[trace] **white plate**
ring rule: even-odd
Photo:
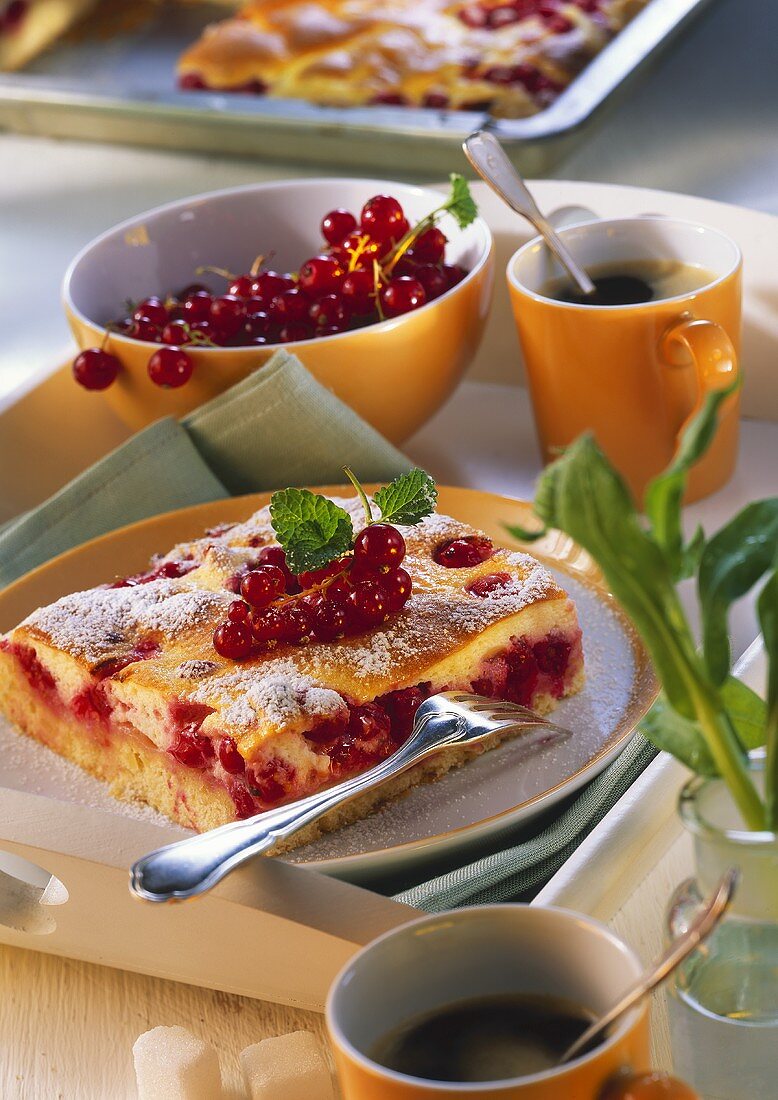
[[[570,739],[528,752],[521,739],[503,746],[433,784],[417,788],[386,809],[294,853],[293,860],[356,881],[404,872],[433,858],[455,855],[461,860],[483,840],[495,841],[508,829],[533,818],[575,791],[613,760],[652,701],[656,690],[648,658],[632,627],[603,586],[593,561],[566,536],[551,532],[531,548],[552,569],[577,602],[583,634],[587,682],[582,692],[558,708],[559,722],[571,730]],[[270,494],[257,494],[187,508],[126,526],[53,559],[0,593],[0,629],[8,629],[35,607],[69,593],[143,569],[154,552],[196,536],[219,522],[241,521],[268,502]],[[19,737],[9,725],[0,727],[0,785],[135,816],[139,813],[162,824],[166,819],[112,800],[102,784],[38,745]],[[458,488],[440,487],[439,510],[487,532],[498,544],[511,544],[503,524],[531,525],[532,506],[506,497]]]

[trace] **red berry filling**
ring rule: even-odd
[[[494,592],[502,589],[510,583],[512,578],[509,573],[494,573],[478,578],[470,583],[466,587],[466,591],[474,595],[482,598],[486,598]]]
[[[510,700],[524,706],[531,706],[536,694],[549,694],[559,699],[564,692],[564,682],[574,645],[568,638],[552,634],[531,645],[525,638],[513,639],[510,647],[502,653],[484,662],[479,675],[471,684],[472,690],[476,693]]]
[[[54,677],[42,664],[33,648],[25,645],[16,645],[14,649],[16,657],[20,664],[30,687],[43,694],[54,692],[56,688]]]
[[[445,541],[439,545],[433,554],[433,558],[436,563],[447,568],[463,568],[476,566],[491,558],[495,552],[492,542],[484,536],[468,536]]]

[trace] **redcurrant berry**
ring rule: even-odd
[[[286,589],[286,580],[283,572],[277,565],[260,565],[248,572],[242,577],[240,589],[243,599],[254,608],[264,608],[284,593]]]
[[[433,301],[448,290],[448,282],[446,277],[438,266],[431,264],[422,264],[416,268],[414,275],[424,288],[426,301]]]
[[[363,232],[367,233],[376,240],[386,241],[393,238],[396,240],[403,235],[403,224],[407,225],[402,206],[394,197],[384,194],[379,194],[369,199],[362,209],[360,217],[360,226]]]
[[[512,577],[507,573],[496,573],[483,576],[476,579],[466,586],[466,591],[474,595],[482,598],[486,598],[493,592],[498,591],[510,583]]]
[[[271,564],[276,566],[283,572],[286,583],[286,592],[289,594],[295,594],[299,592],[300,588],[296,577],[289,568],[283,548],[279,546],[267,546],[262,548],[257,556],[257,564]]]
[[[438,228],[433,226],[422,233],[413,241],[412,249],[414,258],[419,262],[435,264],[441,262],[444,256],[447,239],[443,232]]]
[[[349,304],[352,313],[359,315],[365,315],[374,311],[375,307],[374,291],[375,287],[374,274],[372,270],[365,268],[354,270],[344,278],[341,289],[342,298]]]
[[[351,611],[359,625],[363,628],[369,628],[375,626],[384,621],[388,613],[388,602],[383,590],[377,582],[369,580],[359,581],[348,597]]]
[[[406,570],[401,567],[392,570],[378,579],[387,601],[388,609],[393,612],[401,609],[410,597],[412,590],[412,579]]]
[[[255,293],[256,285],[256,279],[252,276],[247,274],[236,277],[229,285],[228,290],[228,295],[236,297],[240,299],[248,299]]]
[[[358,534],[354,543],[354,562],[363,568],[369,569],[377,573],[398,567],[405,557],[406,547],[403,537],[393,526],[383,523],[375,523],[369,525]]]
[[[381,292],[380,296],[381,304],[385,314],[389,317],[395,317],[416,309],[425,304],[426,298],[424,287],[417,279],[409,276],[400,276],[392,279],[389,283]]]
[[[96,391],[105,389],[114,382],[121,368],[120,360],[99,347],[83,350],[74,360],[72,369],[75,380],[86,389]]]
[[[247,622],[250,614],[250,608],[248,604],[242,600],[236,600],[231,603],[227,613],[228,619],[232,622]]]
[[[250,620],[251,629],[253,636],[258,642],[266,643],[280,640],[284,634],[284,623],[279,607],[268,607],[251,613]]]
[[[314,635],[320,641],[328,642],[343,636],[346,632],[347,626],[347,611],[344,605],[325,600],[321,600],[312,615],[312,627]]]
[[[343,331],[348,327],[351,313],[346,299],[340,294],[328,294],[311,304],[309,311],[309,318],[317,330],[326,329],[333,329],[337,332]]]
[[[180,319],[166,324],[162,331],[162,342],[169,345],[180,346],[185,345],[191,342],[191,333],[188,324]]]
[[[326,242],[331,245],[336,245],[357,228],[357,221],[353,214],[342,208],[337,208],[325,215],[321,223],[321,233]]]
[[[206,290],[201,290],[187,296],[183,303],[183,309],[187,322],[210,320],[210,315],[212,299],[210,294]]]
[[[246,312],[244,303],[234,295],[228,294],[213,299],[210,308],[210,320],[216,331],[222,337],[228,339],[235,335],[244,323]]]
[[[313,298],[319,298],[337,291],[345,273],[344,267],[335,256],[320,255],[306,261],[299,270],[299,287]]]
[[[155,325],[160,328],[166,324],[169,319],[169,314],[167,309],[161,299],[155,295],[140,302],[133,312],[133,318],[137,320],[145,317]]]
[[[296,280],[290,275],[269,270],[259,272],[254,281],[254,294],[268,302],[283,292],[294,288]]]
[[[291,322],[306,321],[311,303],[311,299],[299,288],[293,288],[282,292],[271,301],[270,314],[279,324],[287,324]]]
[[[159,342],[160,338],[160,331],[157,325],[153,323],[150,319],[144,316],[134,317],[128,334],[131,338],[148,342]]]
[[[214,647],[217,653],[230,660],[240,660],[245,658],[250,654],[252,646],[252,636],[251,632],[246,624],[228,621],[220,625],[214,632],[213,641]]]
[[[148,365],[148,373],[150,378],[155,384],[165,388],[177,388],[184,385],[191,377],[194,365],[190,356],[177,347],[165,345],[158,350],[151,356]]]

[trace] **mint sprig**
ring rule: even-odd
[[[464,229],[474,221],[478,214],[477,206],[472,196],[468,182],[464,177],[456,173],[450,174],[451,192],[446,204],[439,208],[439,212],[448,212],[455,218],[460,228]]]
[[[289,567],[296,574],[321,568],[349,551],[353,544],[354,534],[351,518],[346,511],[327,498],[304,489],[289,488],[273,494],[269,505],[273,528],[286,556]]]
[[[381,521],[405,525],[415,525],[435,510],[437,499],[437,488],[431,476],[422,469],[414,468],[409,472],[398,477],[375,493],[373,500],[380,511]]]
[[[273,493],[270,503],[271,521],[278,540],[285,553],[289,567],[296,574],[320,569],[349,552],[354,544],[354,531],[350,515],[328,498],[305,489],[290,488]],[[375,492],[374,501],[382,522],[390,522],[408,526],[414,525],[433,512],[437,502],[437,491],[434,480],[423,470],[415,468]],[[351,470],[345,467],[345,472],[361,499],[365,510],[365,526],[377,521],[363,487]]]

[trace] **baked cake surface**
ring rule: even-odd
[[[16,70],[24,65],[58,38],[95,4],[97,0],[0,0],[0,71]]]
[[[379,4],[372,0],[255,0],[242,6],[235,16],[209,26],[201,37],[179,60],[179,80],[182,88],[223,90],[309,100],[323,105],[350,106],[378,103],[445,109],[487,110],[500,117],[528,116],[546,107],[649,0],[386,0]]]
[[[227,661],[214,650],[213,633],[235,599],[236,581],[275,540],[267,507],[240,524],[219,528],[156,559],[147,574],[65,597],[33,613],[0,641],[0,707],[26,733],[108,782],[117,797],[144,801],[186,826],[201,830],[307,795],[368,768],[394,751],[410,733],[415,709],[428,694],[445,689],[470,690],[520,702],[544,713],[583,684],[583,662],[579,628],[573,603],[540,563],[526,554],[497,549],[478,565],[448,569],[432,557],[447,540],[480,534],[461,522],[435,513],[413,527],[398,527],[406,541],[405,567],[412,577],[413,593],[404,607],[370,632],[327,643],[282,644],[244,662]],[[319,830],[342,824],[422,779],[435,777],[481,750],[448,750],[314,827]],[[336,501],[358,520],[363,508],[357,498]],[[296,843],[312,838],[310,829]]]

